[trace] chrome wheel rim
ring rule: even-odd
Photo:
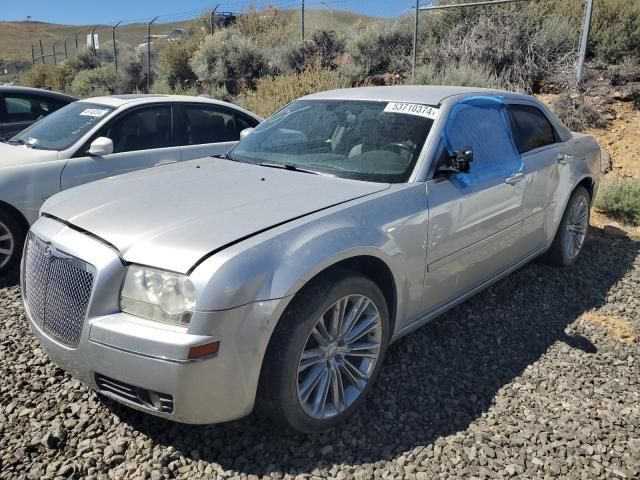
[[[571,260],[575,259],[580,252],[583,246],[588,226],[588,218],[589,208],[587,200],[582,196],[578,196],[570,207],[565,230],[564,241],[563,243],[566,255]]]
[[[15,241],[13,235],[9,229],[5,224],[0,221],[0,268],[1,268],[7,265],[13,254],[15,246]]]
[[[363,392],[373,373],[379,357],[382,339],[382,322],[378,309],[372,300],[363,295],[350,295],[342,298],[329,307],[317,321],[306,341],[298,363],[297,384],[297,393],[299,402],[306,414],[315,419],[324,419],[340,414],[351,406]]]

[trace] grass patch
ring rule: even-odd
[[[611,181],[602,183],[594,204],[595,209],[605,214],[618,219],[635,226],[640,226],[640,179],[628,178],[621,178]]]

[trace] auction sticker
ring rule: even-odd
[[[79,114],[79,115],[84,116],[97,117],[101,117],[105,115],[108,111],[109,110],[99,109],[86,109]]]
[[[389,102],[383,112],[399,113],[419,116],[434,120],[439,110],[439,109],[430,106],[419,104],[411,103]]]

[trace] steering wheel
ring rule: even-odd
[[[402,152],[403,150],[411,154],[414,152],[414,148],[411,147],[403,143],[397,142],[399,143],[395,143],[391,142],[393,143],[388,143],[381,147],[381,150],[386,150],[391,151],[398,154]]]

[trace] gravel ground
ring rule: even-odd
[[[572,269],[558,270],[535,262],[390,347],[382,374],[364,406],[344,427],[313,438],[285,431],[258,415],[228,424],[196,427],[175,424],[136,412],[100,397],[51,364],[28,330],[15,279],[0,280],[0,399],[0,478],[227,478],[390,478],[424,479],[443,478],[640,478],[640,345],[636,336],[640,329],[640,242],[600,236],[590,238],[580,262]]]

